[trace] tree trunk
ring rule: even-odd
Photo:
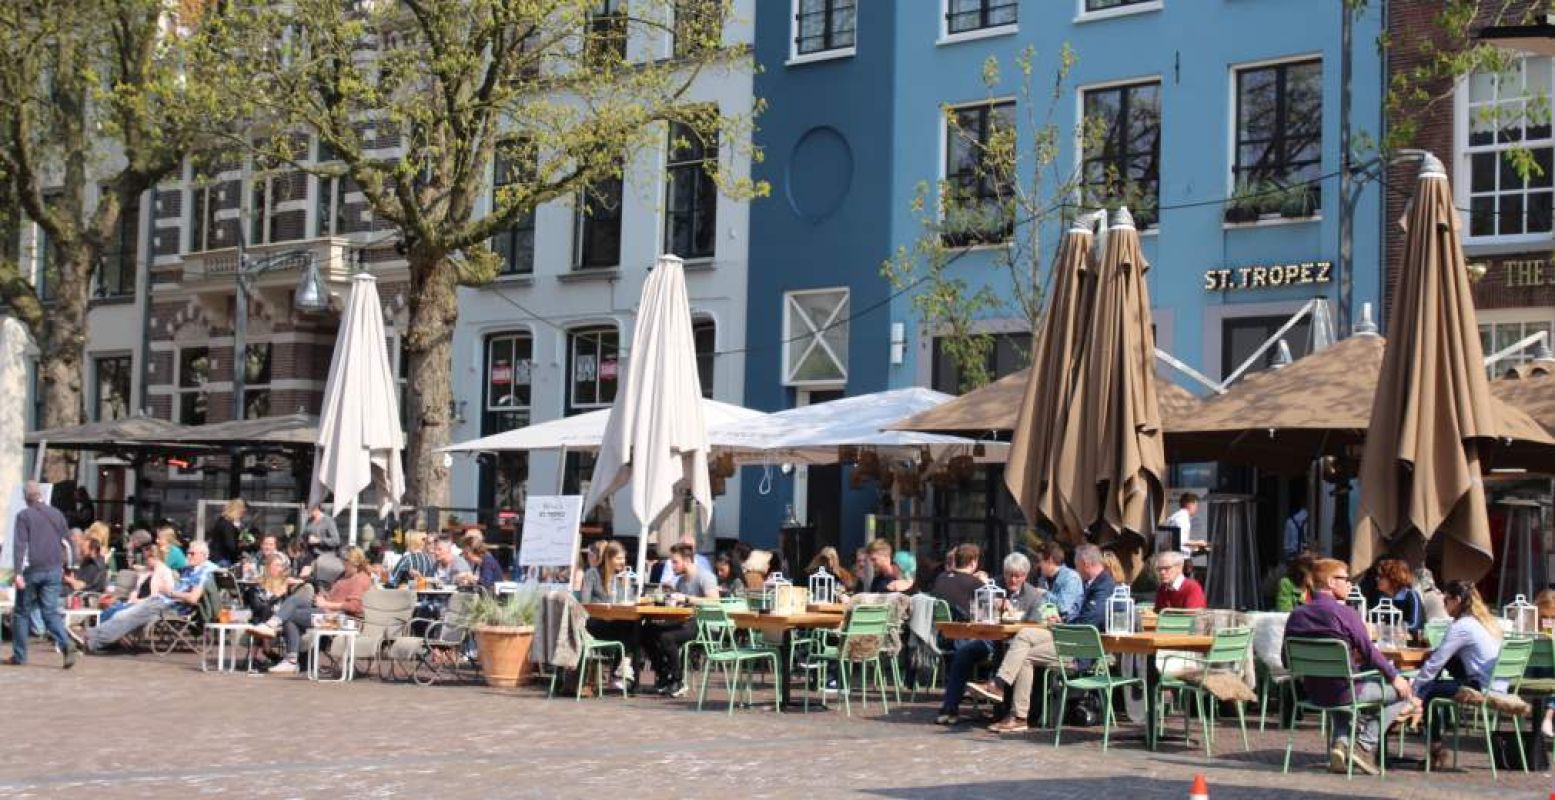
[[[41,385],[42,415],[39,428],[47,429],[78,425],[83,422],[84,410],[83,376],[92,257],[90,248],[82,244],[58,246],[53,253],[60,261],[54,300],[49,307],[39,347],[40,351],[37,367]],[[54,484],[75,477],[76,453],[50,448],[45,461],[45,479]]]
[[[408,398],[410,426],[408,491],[410,500],[417,508],[446,507],[450,500],[449,471],[443,464],[445,454],[437,451],[450,442],[451,369],[452,339],[457,316],[456,268],[444,254],[413,248],[409,254],[411,281],[408,328],[403,339],[409,355]]]

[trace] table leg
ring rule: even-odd
[[[208,665],[210,645],[211,631],[208,627],[202,630],[201,663],[201,668],[202,672],[210,672]],[[218,670],[220,665],[218,661]]]
[[[1153,654],[1142,657],[1146,660],[1145,681],[1147,712],[1146,717],[1147,730],[1146,734],[1147,749],[1154,752],[1158,746],[1157,736],[1159,716],[1161,712],[1157,699],[1155,688],[1158,684],[1160,677],[1157,660]]]

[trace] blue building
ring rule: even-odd
[[[913,201],[923,186],[949,181],[977,193],[975,141],[1013,123],[1020,159],[1030,160],[1035,129],[1050,122],[1059,133],[1054,172],[1082,183],[1073,204],[1113,203],[1124,193],[1140,213],[1159,346],[1212,378],[1229,374],[1296,312],[1320,296],[1339,319],[1340,279],[1351,281],[1350,310],[1379,299],[1381,211],[1376,184],[1360,186],[1354,208],[1352,271],[1340,274],[1343,0],[946,0],[906,3],[796,0],[759,4],[756,28],[757,94],[768,103],[757,138],[767,157],[756,173],[773,183],[773,200],[752,207],[746,400],[768,411],[834,395],[917,385],[958,392],[958,370],[940,353],[935,321],[918,319],[910,292],[899,293],[880,275],[882,262],[926,233]],[[845,547],[860,541],[859,504],[873,504],[873,493],[840,489],[836,472],[809,475],[792,497],[784,480],[773,481],[775,498],[747,494],[741,531],[755,542],[769,541],[787,505]],[[1352,17],[1349,127],[1357,142],[1381,135],[1383,75],[1375,41],[1382,27],[1378,3]],[[1010,297],[1009,271],[997,265],[1009,239],[984,235],[954,265],[955,276]],[[1029,319],[1008,307],[982,322],[1000,335],[993,366],[998,374],[1021,367],[1029,339]],[[972,489],[967,506],[1007,514],[996,479]],[[1040,223],[1044,271],[1063,224],[1056,214]],[[1285,337],[1298,358],[1309,344],[1303,321]],[[841,363],[819,362],[813,344],[829,337]],[[1082,148],[1082,122],[1105,132]],[[837,326],[806,339],[820,315]],[[1031,52],[1030,91],[1017,62]],[[1073,61],[1055,99],[1052,89],[1066,59]],[[826,304],[847,291],[845,314]],[[1010,239],[1034,242],[1018,225]],[[989,63],[998,63],[998,80],[987,81]]]

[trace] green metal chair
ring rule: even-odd
[[[732,715],[739,692],[741,674],[746,665],[765,662],[771,665],[772,674],[778,674],[780,654],[775,649],[740,644],[736,635],[737,629],[730,617],[728,610],[719,604],[708,603],[695,606],[695,619],[698,630],[697,643],[701,644],[704,654],[704,666],[699,686],[697,709],[701,710],[705,699],[708,677],[715,666],[723,673],[729,697],[728,713]],[[753,675],[745,675],[746,704],[753,703]],[[780,714],[782,703],[782,686],[775,686],[776,699],[775,706]]]
[[[1335,639],[1287,638],[1285,645],[1285,658],[1293,683],[1306,678],[1340,679],[1352,686],[1365,682],[1374,682],[1385,688],[1386,684],[1380,672],[1373,670],[1356,673],[1352,667],[1349,648],[1345,642]],[[1320,716],[1320,728],[1326,732],[1328,727],[1328,715],[1333,712],[1343,712],[1349,714],[1350,724],[1349,742],[1354,746],[1357,740],[1361,712],[1369,711],[1381,715],[1384,704],[1380,701],[1357,701],[1353,691],[1349,702],[1332,705],[1324,705],[1298,696],[1296,709],[1317,712]],[[1296,729],[1294,716],[1289,729],[1282,773],[1288,773]],[[1379,734],[1378,752],[1380,772],[1386,774],[1386,749]],[[1347,778],[1353,778],[1354,764],[1351,758],[1347,763]]]
[[[846,714],[851,717],[850,666],[857,664],[860,669],[860,684],[861,702],[868,703],[869,669],[873,667],[883,711],[889,713],[886,688],[887,683],[880,659],[887,657],[885,647],[892,611],[886,604],[852,606],[841,630],[821,630],[809,660],[803,665],[805,669],[819,670],[819,685],[825,687],[832,663],[836,665],[840,682],[840,690]],[[856,650],[862,650],[873,654],[860,658]],[[807,690],[805,697],[805,710],[809,708],[809,694]]]
[[[1427,643],[1430,648],[1434,649],[1439,646],[1445,634],[1451,623],[1452,619],[1440,619],[1427,622],[1424,627],[1424,633]]]
[[[1289,673],[1275,673],[1273,669],[1261,659],[1255,659],[1255,672],[1260,694],[1259,704],[1260,710],[1259,731],[1264,732],[1268,713],[1270,688],[1274,687],[1279,693],[1279,700],[1293,705],[1296,701],[1295,683]]]
[[[1156,623],[1156,632],[1162,634],[1192,634],[1194,625],[1200,614],[1199,610],[1181,609],[1164,609],[1157,614]]]
[[[596,682],[596,696],[602,698],[606,696],[604,676],[609,664],[618,663],[625,658],[625,646],[621,642],[596,639],[584,629],[582,636],[582,651],[579,656],[577,685],[575,697],[575,701],[580,701],[590,665],[594,665]],[[557,668],[553,670],[548,693],[548,699],[554,697],[564,669]],[[624,683],[621,690],[622,700],[628,698]]]
[[[1110,743],[1110,732],[1115,722],[1113,703],[1114,690],[1122,687],[1145,684],[1142,678],[1120,678],[1112,675],[1110,661],[1102,646],[1100,634],[1093,625],[1056,625],[1051,628],[1059,666],[1056,670],[1062,686],[1059,717],[1055,726],[1055,748],[1060,745],[1063,726],[1062,715],[1070,690],[1101,692],[1104,707],[1103,720],[1104,727],[1103,750],[1107,750]]]
[[[1537,636],[1532,639],[1533,647],[1525,672],[1525,676],[1518,687],[1517,692],[1529,700],[1536,710],[1541,711],[1546,700],[1555,695],[1555,641],[1548,636]],[[1552,763],[1555,763],[1555,740],[1551,740]]]
[[[1482,694],[1481,703],[1460,706],[1453,698],[1437,697],[1428,704],[1426,715],[1426,746],[1428,754],[1431,746],[1431,721],[1437,713],[1447,713],[1454,724],[1454,768],[1456,768],[1462,729],[1457,725],[1460,708],[1468,710],[1483,728],[1493,779],[1498,779],[1492,740],[1494,732],[1499,728],[1501,713],[1489,707],[1490,690],[1486,689]],[[1534,640],[1527,638],[1509,638],[1503,642],[1491,679],[1492,685],[1503,680],[1509,682],[1509,692],[1516,695],[1533,652]],[[1529,772],[1520,727],[1515,719],[1512,727],[1523,771]],[[1430,757],[1426,758],[1426,771],[1430,772]]]
[[[1156,708],[1165,709],[1162,696],[1165,690],[1175,691],[1185,700],[1191,696],[1201,722],[1206,756],[1211,756],[1216,710],[1219,701],[1202,685],[1202,679],[1212,672],[1232,674],[1239,679],[1244,679],[1244,667],[1252,642],[1252,631],[1248,628],[1226,628],[1216,631],[1209,651],[1203,657],[1170,655],[1168,662],[1179,661],[1191,668],[1196,668],[1199,678],[1197,682],[1185,679],[1181,675],[1167,676],[1164,671],[1155,688]],[[1238,701],[1236,707],[1245,750],[1250,750],[1245,717],[1245,703]],[[1184,708],[1184,738],[1188,738],[1192,715]],[[1164,712],[1158,721],[1164,731]]]

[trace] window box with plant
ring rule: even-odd
[[[538,587],[525,587],[514,593],[501,597],[482,595],[469,606],[469,623],[475,637],[480,668],[487,684],[494,687],[513,688],[524,682],[532,673],[531,650],[541,597]]]

